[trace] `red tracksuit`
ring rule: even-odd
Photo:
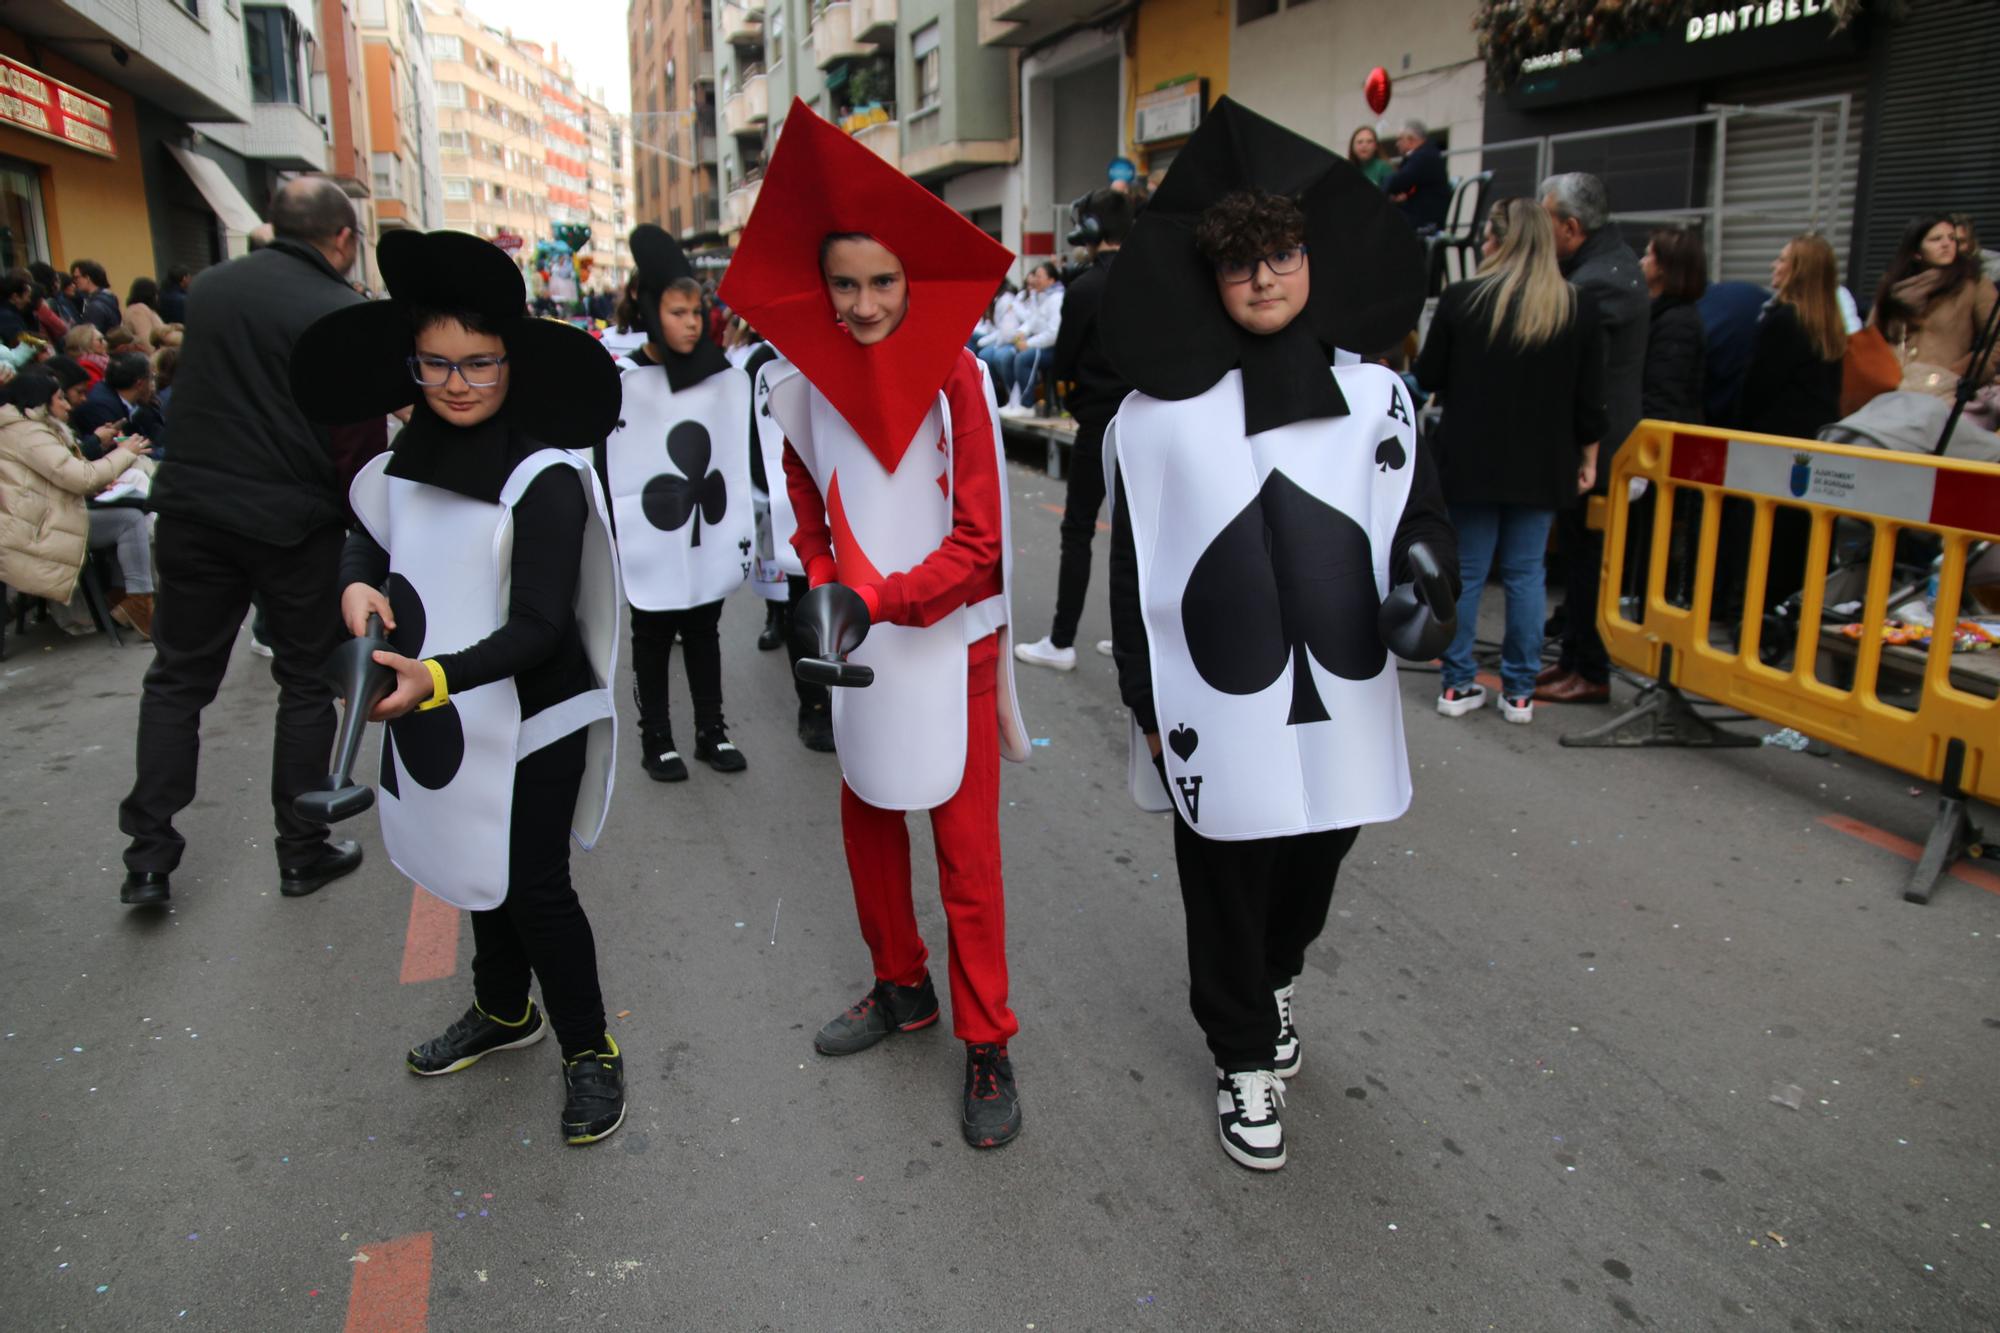
[[[1008,1004],[1004,898],[998,818],[997,636],[988,636],[968,648],[968,718],[966,766],[960,787],[948,801],[930,811],[949,937],[949,978],[954,1032],[963,1041],[1005,1045],[1019,1027]],[[920,628],[1002,592],[1001,549],[1003,490],[978,362],[963,351],[943,386],[953,419],[953,526],[939,547],[911,570],[888,574],[881,581],[854,585],[875,621]],[[912,893],[909,836],[903,812],[871,806],[842,783],[843,836],[861,929],[878,979],[909,987],[922,981],[928,956],[916,922]],[[838,578],[822,495],[811,475],[788,443],[783,459],[797,524],[793,543],[813,587]]]

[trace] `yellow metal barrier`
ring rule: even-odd
[[[1717,430],[1646,420],[1615,455],[1608,487],[1599,628],[1612,661],[1654,680],[1632,712],[1563,744],[1591,746],[1756,744],[1696,714],[1679,692],[1687,690],[1942,786],[1939,817],[1906,898],[1925,902],[1938,876],[1966,850],[1981,850],[1963,801],[1969,796],[2000,803],[2000,701],[1981,691],[1982,678],[1954,665],[1950,633],[1937,633],[1920,663],[1904,649],[1890,666],[1917,682],[1913,708],[1881,699],[1885,644],[1879,628],[1890,614],[1896,540],[1901,533],[1929,533],[1943,542],[1934,614],[1940,628],[1959,620],[1968,552],[1982,542],[2000,541],[2000,465]],[[1845,517],[1868,525],[1871,537],[1850,685],[1822,679],[1821,660],[1836,646],[1844,659],[1848,641],[1822,632],[1834,521]],[[1760,659],[1774,523],[1782,509],[1801,510],[1811,525],[1792,661],[1773,666]],[[1723,501],[1730,496],[1754,508],[1743,569],[1723,571],[1743,580],[1743,613],[1736,647],[1711,622],[1723,527]],[[1628,482],[1650,482],[1654,514],[1637,621],[1621,605],[1634,517]],[[1677,495],[1699,496],[1699,525],[1678,555],[1694,562],[1685,606],[1667,597]],[[1982,671],[2000,654],[1979,654]]]

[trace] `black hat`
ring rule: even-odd
[[[636,269],[635,298],[642,326],[651,344],[661,352],[671,388],[680,391],[730,366],[724,354],[706,335],[701,338],[692,352],[684,355],[670,350],[659,324],[659,305],[668,286],[677,279],[694,279],[693,267],[674,237],[654,224],[640,224],[630,235],[630,245]],[[709,308],[704,297],[704,315]]]
[[[1128,383],[1155,399],[1184,400],[1208,391],[1233,367],[1243,368],[1246,427],[1251,434],[1307,418],[1345,414],[1346,406],[1326,367],[1335,347],[1372,354],[1401,340],[1418,322],[1425,294],[1426,268],[1423,246],[1384,193],[1342,157],[1222,97],[1180,153],[1138,219],[1111,270],[1100,318],[1105,350]],[[1220,302],[1213,266],[1195,243],[1195,229],[1206,209],[1229,194],[1253,190],[1290,197],[1303,209],[1312,282],[1306,307],[1287,329],[1270,337],[1251,334],[1232,321]]]
[[[377,262],[390,299],[348,306],[320,318],[301,335],[291,355],[292,395],[309,418],[332,425],[378,417],[416,403],[421,395],[407,365],[414,346],[412,311],[433,310],[473,314],[502,338],[507,348],[510,387],[502,415],[524,434],[542,444],[568,448],[594,448],[616,427],[621,400],[619,375],[611,354],[587,333],[566,323],[526,316],[526,284],[512,260],[490,241],[462,232],[398,230],[387,233],[377,245]]]

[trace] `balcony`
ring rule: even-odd
[[[748,71],[737,88],[730,94],[723,107],[723,119],[727,132],[738,137],[761,137],[769,116],[767,78],[760,68],[752,66],[754,73]]]
[[[746,225],[753,210],[761,187],[761,177],[744,183],[729,192],[722,201],[722,227],[725,232],[739,233]]]
[[[891,166],[901,170],[901,137],[899,123],[890,117],[868,123],[850,131],[852,137],[884,160]]]
[[[324,172],[329,158],[327,129],[301,107],[294,103],[253,102],[248,124],[201,124],[202,135],[245,157],[261,161],[278,170]]]
[[[1078,25],[1084,24],[1122,7],[1120,0],[978,0],[979,37],[982,45],[1002,47],[1027,47]]]
[[[691,61],[693,67],[692,76],[697,85],[712,87],[715,81],[714,55],[712,50],[704,49],[695,53]]]
[[[884,45],[893,42],[899,20],[899,0],[850,0],[853,6],[852,27],[857,41]]]
[[[725,0],[720,6],[720,32],[724,41],[730,45],[761,48],[764,40],[764,22],[762,13],[734,0]]]
[[[699,133],[696,139],[696,161],[711,165],[719,164],[719,150],[717,138],[713,133]]]
[[[823,69],[842,61],[872,54],[872,48],[858,41],[853,34],[853,6],[850,0],[836,0],[818,10],[812,33],[812,44],[816,66]]]

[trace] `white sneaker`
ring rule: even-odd
[[[252,654],[265,658],[274,658],[274,652],[268,645],[257,639],[253,633],[250,637],[249,650]]]
[[[1466,687],[1447,687],[1441,691],[1436,703],[1437,711],[1447,717],[1458,717],[1484,706],[1486,699],[1486,692],[1483,686],[1474,684]]]
[[[1501,698],[1501,709],[1504,720],[1509,723],[1524,724],[1532,723],[1534,714],[1534,702],[1532,694],[1523,695],[1518,700],[1509,698],[1503,694]]]
[[[1292,1004],[1296,985],[1288,985],[1273,992],[1281,1022],[1274,1059],[1275,1073],[1284,1078],[1296,1078],[1302,1066],[1302,1047],[1293,1022]]]
[[[1220,1138],[1225,1151],[1234,1161],[1250,1169],[1265,1171],[1280,1169],[1287,1162],[1280,1112],[1286,1083],[1272,1070],[1254,1070],[1230,1075],[1218,1069],[1216,1099]]]
[[[1007,419],[1020,419],[1032,417],[1034,413],[1031,407],[1014,402],[1000,408],[998,415]]]
[[[1076,666],[1076,654],[1073,647],[1056,648],[1047,636],[1034,642],[1015,645],[1014,652],[1017,660],[1028,664],[1046,667],[1061,671],[1073,671]]]
[[[1108,657],[1113,656],[1113,641],[1109,639],[1097,640],[1095,645],[1096,651],[1101,655]]]

